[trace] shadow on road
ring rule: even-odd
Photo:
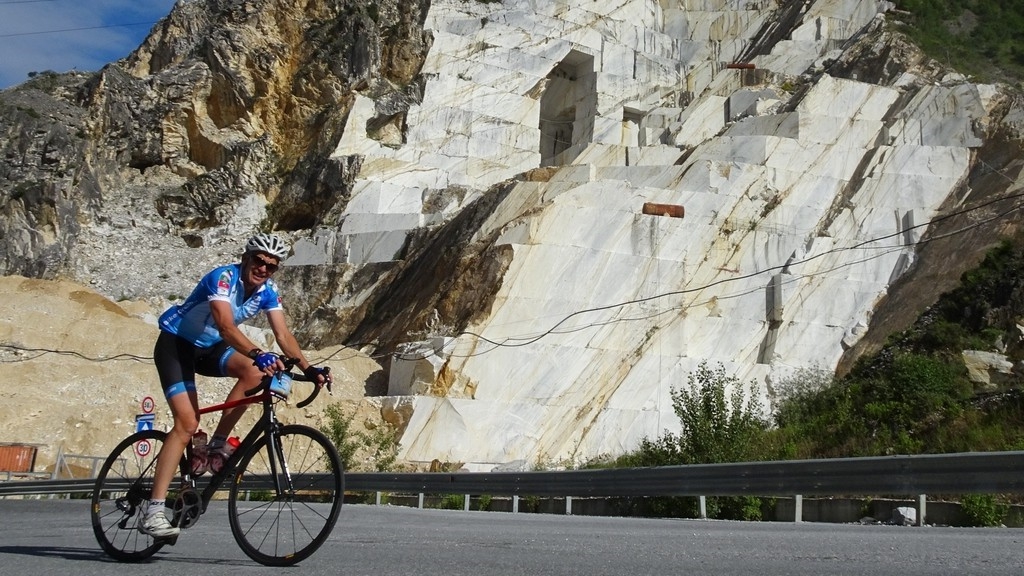
[[[76,561],[89,561],[119,564],[121,563],[107,556],[100,550],[85,548],[55,547],[49,546],[0,546],[0,555],[17,555],[48,558],[59,558]],[[175,557],[167,555],[166,551],[152,558],[138,562],[133,564],[142,564],[158,562],[162,563],[167,562],[227,566],[252,566],[256,563],[247,560],[215,558]],[[0,565],[4,564],[0,560]]]
[[[52,557],[73,560],[110,561],[110,559],[99,550],[91,549],[60,547],[42,546],[0,546],[0,554],[12,554],[39,557]]]

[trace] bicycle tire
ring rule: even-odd
[[[144,513],[143,504],[151,495],[157,457],[163,447],[166,436],[164,431],[148,430],[129,435],[115,447],[100,468],[92,493],[91,512],[92,527],[98,542],[107,555],[122,562],[137,562],[150,558],[166,544],[140,532],[138,528]],[[173,500],[173,493],[167,496]]]
[[[236,467],[229,494],[229,521],[233,536],[245,554],[260,564],[271,566],[289,566],[306,559],[323,544],[333,529],[341,509],[344,492],[344,469],[335,447],[323,433],[304,425],[285,425],[275,434],[265,435],[249,448]],[[282,456],[287,469],[281,470],[277,464]]]

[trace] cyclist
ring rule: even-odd
[[[195,373],[207,376],[238,378],[226,401],[244,398],[245,391],[259,385],[261,378],[285,367],[278,356],[257,346],[239,329],[238,325],[263,311],[282,353],[298,360],[298,366],[309,379],[321,386],[331,382],[330,373],[309,363],[287,325],[277,287],[271,278],[290,249],[279,236],[260,233],[247,240],[240,263],[218,267],[205,275],[185,301],[166,310],[159,319],[160,333],[155,344],[154,357],[161,384],[173,416],[174,424],[158,457],[151,497],[139,530],[156,538],[165,538],[177,535],[180,529],[172,526],[164,512],[168,490],[186,446],[199,428],[199,409],[195,383]],[[228,436],[247,406],[240,406],[225,410],[208,446],[209,466],[216,473],[226,457],[224,447]]]

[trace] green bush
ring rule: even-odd
[[[465,496],[460,494],[448,494],[443,497],[438,506],[440,509],[455,510],[463,510],[465,503]]]
[[[757,386],[751,382],[751,395],[745,403],[742,383],[733,376],[726,375],[724,367],[720,363],[716,369],[709,368],[706,362],[701,362],[695,372],[688,376],[688,387],[672,390],[673,408],[683,427],[679,435],[668,432],[660,439],[661,447],[657,452],[664,452],[681,464],[736,462],[762,459],[764,456],[757,441],[769,426],[762,418],[763,407],[757,395]],[[730,387],[732,391],[727,400],[727,391]]]
[[[934,448],[934,435],[942,433],[940,423],[952,422],[961,416],[971,397],[972,389],[962,366],[957,366],[943,356],[897,350],[883,354],[842,380],[825,381],[818,390],[810,386],[783,386],[775,406],[775,421],[779,429],[771,433],[796,447],[797,457],[839,457],[918,453]]]
[[[703,361],[688,378],[688,387],[672,390],[673,409],[682,424],[680,434],[668,432],[656,439],[644,438],[637,450],[615,459],[611,464],[617,467],[639,467],[707,463],[737,462],[762,459],[775,455],[765,447],[770,445],[768,431],[769,424],[763,417],[763,410],[756,385],[751,383],[750,397],[745,400],[742,382],[727,374],[720,363],[714,370]],[[622,513],[659,517],[699,517],[699,500],[694,497],[625,498],[619,505]],[[746,519],[761,519],[761,499],[753,497],[706,498],[706,515],[711,518]],[[590,467],[607,465],[603,461]]]
[[[636,516],[662,518],[699,518],[699,501],[697,497],[630,497],[616,501],[617,514],[624,516]],[[716,500],[709,497],[706,501],[706,511],[709,517],[716,517],[717,513]]]
[[[1021,3],[997,0],[894,0],[899,11],[894,17],[906,24],[903,28],[907,35],[934,59],[967,74],[977,75],[983,81],[1018,81],[1024,77],[1024,38],[1018,33],[1024,26],[1024,7]]]
[[[777,428],[770,433],[783,456],[791,458],[835,457],[860,454],[860,439],[866,435],[863,413],[863,386],[858,382],[837,380],[821,372],[804,371],[795,375],[778,386],[774,407],[774,420]]]
[[[964,348],[963,344],[969,337],[966,329],[957,322],[944,319],[939,319],[924,328],[924,332],[921,338],[922,345],[931,349],[947,349],[952,350]]]
[[[375,464],[375,471],[390,471],[394,469],[397,461],[399,444],[396,430],[390,426],[384,425],[376,428],[367,433],[360,435],[364,443],[370,450],[372,459]]]
[[[369,458],[373,462],[375,471],[390,471],[397,460],[398,442],[396,431],[388,426],[380,426],[368,432],[352,431],[352,424],[355,414],[347,415],[337,403],[327,407],[325,411],[326,422],[321,428],[336,447],[346,471],[357,469],[356,454],[361,448],[369,453]]]
[[[763,513],[762,511],[763,503],[761,498],[753,496],[738,496],[734,497],[718,497],[712,500],[716,500],[717,513],[714,518],[730,520],[759,521],[763,519]]]
[[[756,384],[751,383],[751,397],[744,402],[743,386],[735,377],[726,375],[721,363],[716,369],[709,368],[706,362],[702,362],[694,373],[689,375],[687,388],[675,388],[671,393],[674,411],[683,426],[679,435],[667,431],[657,439],[644,438],[636,451],[618,457],[610,464],[614,467],[637,467],[705,463],[736,462],[748,460],[759,460],[768,457],[760,440],[764,438],[769,424],[762,416],[763,410]],[[732,392],[728,396],[726,391],[731,388]]]
[[[995,496],[988,494],[968,494],[961,499],[961,508],[965,515],[970,526],[988,527],[1001,525],[1009,509],[1008,505],[999,502]]]
[[[873,392],[887,404],[887,416],[893,424],[903,430],[914,430],[924,421],[937,415],[944,416],[955,415],[961,407],[963,401],[970,397],[972,391],[967,380],[961,377],[962,370],[954,367],[943,359],[925,355],[908,353],[895,355],[890,365],[890,371],[886,380],[874,382]]]
[[[540,497],[535,495],[529,495],[521,497],[520,501],[519,510],[526,512],[539,512],[540,508]]]
[[[352,422],[355,414],[349,415],[344,414],[340,406],[336,404],[332,404],[325,409],[326,424],[322,429],[335,446],[346,471],[354,468],[354,456],[360,445],[358,434],[350,432]]]

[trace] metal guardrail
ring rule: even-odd
[[[0,471],[0,482],[17,481],[50,479],[52,477],[52,473],[38,472],[22,472]]]
[[[896,495],[988,493],[997,494],[1024,493],[1024,451],[760,462],[546,472],[434,473],[349,473],[345,475],[346,489],[351,491],[444,494],[474,494],[528,496],[611,497],[616,496],[722,496],[746,495],[763,496]],[[90,493],[95,481],[91,479],[0,482],[0,496]]]

